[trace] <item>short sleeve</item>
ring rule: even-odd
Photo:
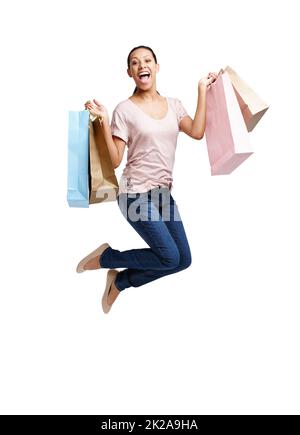
[[[116,109],[113,112],[111,123],[111,134],[117,136],[123,139],[127,144],[129,135],[128,130],[128,126],[125,119],[124,115]]]
[[[178,123],[178,126],[182,118],[188,115],[187,111],[186,110],[181,101],[177,98],[176,97],[175,102],[176,111]]]

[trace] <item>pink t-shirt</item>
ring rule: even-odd
[[[118,136],[126,142],[128,149],[126,166],[119,181],[119,193],[128,193],[145,192],[157,186],[167,186],[171,191],[173,180],[172,174],[175,158],[175,152],[177,144],[177,138],[180,130],[179,125],[181,119],[188,114],[184,107],[179,99],[170,97],[166,97],[168,104],[168,114],[162,119],[154,119],[147,114],[135,103],[129,99],[121,101],[116,107],[113,112],[111,123],[111,129],[112,135]]]

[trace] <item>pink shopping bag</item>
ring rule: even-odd
[[[216,80],[207,91],[206,102],[206,123],[205,136],[211,169],[211,175],[224,175],[232,172],[236,168],[254,152],[249,140],[249,134],[232,84],[229,76],[226,71],[221,70]]]

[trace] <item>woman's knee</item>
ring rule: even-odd
[[[180,254],[178,250],[179,249],[173,249],[171,252],[166,255],[162,255],[161,257],[161,261],[165,268],[168,269],[174,269],[178,267],[180,263]]]
[[[180,261],[178,266],[178,270],[182,270],[186,269],[191,266],[192,260],[191,254],[190,250],[188,251],[182,255],[181,254]]]
[[[163,264],[168,268],[166,269],[174,269],[174,272],[180,271],[186,269],[191,266],[192,260],[191,252],[189,247],[183,252],[181,252],[177,249],[173,249],[171,254],[169,255],[165,255],[162,259]]]

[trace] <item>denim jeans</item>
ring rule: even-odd
[[[129,223],[146,242],[149,248],[133,249],[122,251],[108,247],[101,255],[100,264],[102,268],[126,268],[117,274],[114,285],[121,291],[130,287],[139,287],[164,276],[184,270],[191,265],[191,252],[185,231],[177,205],[168,187],[159,186],[146,192],[140,193],[120,193],[117,198],[118,205],[123,215]]]

